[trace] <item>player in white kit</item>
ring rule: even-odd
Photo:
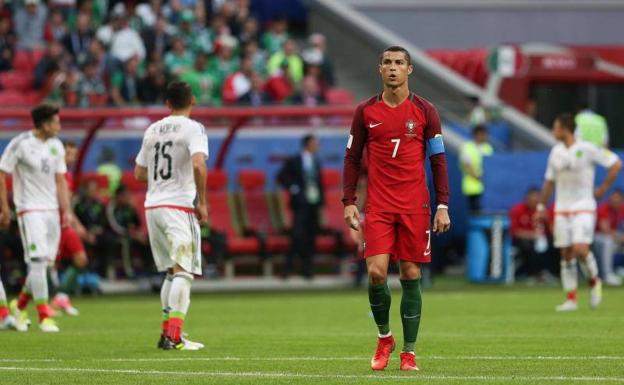
[[[5,149],[0,160],[0,188],[1,224],[4,228],[9,224],[10,216],[5,179],[7,174],[13,174],[13,196],[24,253],[24,257],[28,267],[27,278],[19,301],[14,301],[12,305],[17,321],[17,330],[26,331],[30,323],[25,309],[30,298],[34,299],[39,316],[39,328],[45,332],[58,332],[59,328],[51,318],[48,303],[47,267],[55,261],[60,237],[60,229],[59,206],[66,224],[70,222],[72,217],[69,200],[69,194],[65,174],[67,170],[64,158],[65,154],[62,142],[56,137],[61,128],[57,107],[42,103],[31,111],[34,129],[14,137]]]
[[[199,350],[204,345],[183,339],[182,328],[190,302],[190,290],[194,275],[201,275],[200,223],[206,223],[208,219],[205,188],[206,182],[208,147],[207,137],[203,125],[189,118],[195,100],[189,85],[183,82],[176,81],[169,84],[166,90],[166,104],[171,111],[171,115],[151,125],[145,132],[141,149],[136,158],[135,178],[148,182],[148,189],[145,203],[147,224],[151,248],[158,271],[168,272],[161,288],[161,299],[163,311],[162,332],[158,347],[163,349]]]
[[[536,213],[537,219],[545,219],[545,207],[554,189],[555,195],[554,246],[561,249],[561,279],[563,288],[567,296],[566,301],[556,307],[556,311],[572,311],[577,309],[576,291],[578,286],[577,259],[584,274],[590,280],[590,306],[595,309],[602,301],[602,284],[598,275],[597,263],[590,249],[595,228],[596,206],[596,198],[600,199],[614,182],[621,168],[621,162],[617,155],[610,151],[575,138],[575,123],[571,114],[563,114],[557,117],[553,125],[553,135],[560,143],[556,144],[551,151],[548,160],[541,200]],[[600,186],[594,190],[595,165],[608,168],[607,176]]]

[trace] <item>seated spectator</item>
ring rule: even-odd
[[[124,16],[119,16],[119,29],[115,30],[111,39],[110,52],[113,57],[123,63],[133,57],[137,57],[142,61],[146,56],[145,46],[139,34],[133,29],[129,27],[127,18]]]
[[[251,90],[251,78],[253,71],[253,63],[251,57],[245,57],[241,62],[240,69],[226,78],[223,84],[222,91],[222,97],[224,104],[233,104],[240,98]]]
[[[291,100],[296,104],[302,104],[308,106],[316,106],[325,102],[324,97],[324,91],[319,80],[320,76],[320,67],[316,66],[308,66],[308,74],[304,77],[301,91]]]
[[[59,41],[68,33],[68,28],[64,17],[62,12],[57,9],[53,9],[50,13],[49,18],[44,28],[44,37],[47,42],[53,41],[54,40]]]
[[[96,39],[92,39],[89,46],[87,57],[92,58],[96,62],[97,72],[98,76],[106,81],[110,80],[109,78],[111,73],[118,68],[115,61],[106,50],[102,42]],[[83,64],[82,62],[78,62],[79,65]]]
[[[275,102],[280,103],[285,101],[294,95],[295,89],[295,85],[290,76],[289,65],[288,61],[283,61],[279,70],[268,78],[265,87],[266,90]]]
[[[260,50],[259,46],[257,42],[252,40],[247,43],[244,47],[243,57],[249,57],[252,59],[253,67],[254,71],[263,76],[266,75],[266,65],[267,57],[264,51]]]
[[[220,88],[220,86],[226,77],[238,70],[239,66],[239,59],[234,54],[234,50],[237,44],[237,39],[229,35],[221,35],[217,42],[216,55],[210,58],[208,64],[208,69],[216,78]]]
[[[246,45],[251,42],[258,44],[259,40],[259,34],[258,36],[259,30],[258,21],[253,17],[249,17],[243,22],[242,29],[238,35],[241,45]]]
[[[622,223],[624,222],[624,193],[620,190],[616,190],[609,196],[608,201],[599,206],[597,212],[597,220],[594,246],[600,265],[601,276],[607,285],[618,286],[622,285],[622,279],[614,273],[613,259],[617,246],[623,243],[624,237],[620,232]]]
[[[122,70],[118,70],[111,76],[111,98],[114,105],[118,106],[138,104],[139,103],[138,94],[138,87],[139,79],[138,70],[139,60],[137,57],[133,57],[125,63]]]
[[[34,73],[34,81],[33,85],[37,89],[41,88],[48,79],[51,73],[54,73],[57,68],[61,70],[67,69],[69,60],[68,59],[61,43],[53,40],[48,46],[45,54],[37,64]]]
[[[85,183],[78,197],[77,202],[74,208],[74,213],[86,230],[85,241],[93,250],[87,254],[93,255],[98,273],[103,276],[109,275],[107,271],[112,250],[110,245],[114,244],[114,237],[107,229],[106,209],[100,198],[99,189],[97,181],[92,180]]]
[[[114,195],[121,183],[122,171],[116,160],[116,155],[113,149],[108,146],[104,146],[102,149],[98,159],[98,166],[96,170],[98,174],[106,176],[108,181],[108,188],[105,192],[106,196],[110,197]]]
[[[84,63],[88,54],[90,44],[94,34],[90,27],[91,19],[89,13],[81,13],[77,15],[76,24],[76,29],[65,34],[62,39],[62,43],[68,53],[72,55],[74,61],[80,65]]]
[[[302,57],[306,65],[316,65],[320,67],[320,80],[324,90],[335,85],[333,66],[326,52],[326,40],[325,36],[319,33],[310,34],[309,40],[308,38],[309,47],[304,50],[302,54]]]
[[[512,243],[516,250],[519,261],[516,273],[518,276],[536,279],[544,279],[549,281],[554,279],[548,271],[551,262],[547,253],[549,247],[543,224],[536,225],[533,219],[540,196],[540,191],[536,188],[530,188],[526,193],[524,202],[519,203],[512,207],[509,214],[511,223],[511,231]]]
[[[77,86],[77,102],[79,107],[104,106],[107,104],[108,94],[106,87],[102,79],[98,74],[97,63],[95,59],[91,58],[87,59],[82,69],[82,76],[81,76]]]
[[[194,68],[183,73],[179,78],[190,86],[198,104],[203,105],[216,105],[220,104],[220,91],[218,87],[218,79],[216,79],[212,72],[209,71],[207,67],[208,60],[206,54],[200,53],[196,55]]]
[[[164,101],[164,89],[165,91],[167,81],[165,76],[164,69],[159,62],[151,62],[147,64],[146,75],[139,81],[139,98],[142,104],[153,105],[161,105]]]
[[[275,75],[280,69],[280,68],[285,60],[288,64],[288,69],[291,79],[296,86],[300,84],[303,78],[303,62],[297,52],[297,46],[294,40],[289,39],[284,42],[283,49],[273,54],[269,59],[267,66],[268,75]]]
[[[171,28],[164,17],[159,17],[153,28],[146,28],[142,34],[142,38],[145,44],[148,55],[148,59],[152,61],[161,61],[163,58],[168,47],[168,44],[171,33]]]
[[[272,99],[270,94],[265,90],[265,83],[261,76],[257,72],[253,71],[251,75],[251,89],[245,94],[238,98],[236,103],[240,105],[247,105],[256,107],[259,106],[270,104],[272,103]]]
[[[126,276],[130,277],[134,276],[137,269],[147,270],[149,255],[147,248],[147,237],[141,229],[141,221],[138,213],[134,205],[131,193],[124,185],[120,185],[115,192],[114,197],[107,206],[106,211],[106,215],[109,227],[115,236],[116,244],[120,246],[123,268]],[[133,248],[137,250],[137,255],[142,256],[138,261],[134,261],[132,257],[133,253]]]
[[[195,22],[195,17],[189,8],[181,13],[179,28],[176,32],[176,36],[182,38],[186,47],[194,54],[200,52],[208,54],[213,51],[213,41],[209,32],[206,28],[202,28],[197,24]]]
[[[172,44],[172,50],[166,53],[164,57],[164,67],[167,74],[174,76],[178,76],[192,68],[194,64],[194,57],[192,52],[186,48],[184,41],[181,37],[175,37]]]
[[[46,6],[38,0],[24,0],[24,6],[20,6],[21,2],[15,2],[16,7],[13,19],[15,33],[17,38],[16,47],[19,50],[39,50],[45,48],[44,31],[48,12]]]
[[[261,39],[261,43],[263,47],[269,54],[273,54],[281,50],[285,42],[290,38],[289,34],[287,30],[288,27],[287,20],[283,18],[280,18],[270,23],[266,32],[262,35]]]
[[[0,17],[0,72],[7,71],[12,69],[13,53],[13,49],[15,42],[15,37],[11,30],[11,25],[10,18]]]

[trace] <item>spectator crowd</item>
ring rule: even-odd
[[[262,105],[274,103],[316,105],[324,102],[326,93],[334,84],[332,65],[326,53],[326,38],[320,34],[312,34],[306,39],[296,39],[290,34],[287,19],[277,18],[263,25],[251,13],[250,0],[156,0],[144,1],[86,0],[0,0],[0,72],[32,75],[32,89],[38,99],[74,107],[146,105],[163,104],[163,88],[169,80],[180,79],[190,83],[199,105]]]

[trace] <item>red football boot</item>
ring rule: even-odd
[[[400,355],[401,364],[400,365],[400,370],[411,371],[418,371],[419,369],[416,363],[415,354],[411,352],[402,352]]]
[[[378,338],[377,348],[373,357],[371,361],[371,370],[383,370],[388,364],[389,359],[391,354],[395,348],[395,341],[392,335],[388,336],[389,337]]]

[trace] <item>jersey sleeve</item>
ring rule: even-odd
[[[147,158],[147,153],[145,149],[145,138],[144,136],[140,150],[135,159],[135,162],[138,166],[147,168],[148,167]]]
[[[19,142],[14,138],[8,145],[5,149],[0,160],[0,170],[1,170],[7,173],[12,173],[14,170],[17,163],[19,159]]]
[[[430,154],[430,161],[437,204],[441,204],[448,205],[449,201],[449,192],[448,181],[447,162],[444,149],[440,118],[438,113],[434,106],[430,103],[426,102],[424,105],[426,110],[427,122],[424,132],[424,137],[427,142],[427,146]]]
[[[198,123],[197,127],[193,127],[190,131],[188,137],[188,149],[191,155],[191,156],[197,153],[203,153],[207,158],[209,154],[208,145],[208,141],[204,126]]]
[[[59,139],[58,143],[59,153],[59,160],[57,161],[55,173],[60,174],[66,174],[68,170],[67,171],[67,166],[65,160],[65,149],[63,144]]]
[[[594,163],[606,168],[608,168],[615,164],[620,158],[613,152],[605,148],[601,148],[592,144],[588,144],[589,151],[591,158]]]
[[[548,158],[547,165],[544,178],[548,181],[554,181],[556,176],[555,174],[556,174],[553,162],[553,154],[554,150],[552,150]]]
[[[361,163],[363,152],[367,139],[367,132],[364,121],[364,105],[359,105],[355,112],[349,136],[346,147],[346,152],[344,160],[343,175],[343,197],[342,201],[344,206],[353,205],[356,201],[356,197],[355,193],[358,179],[361,167]]]

